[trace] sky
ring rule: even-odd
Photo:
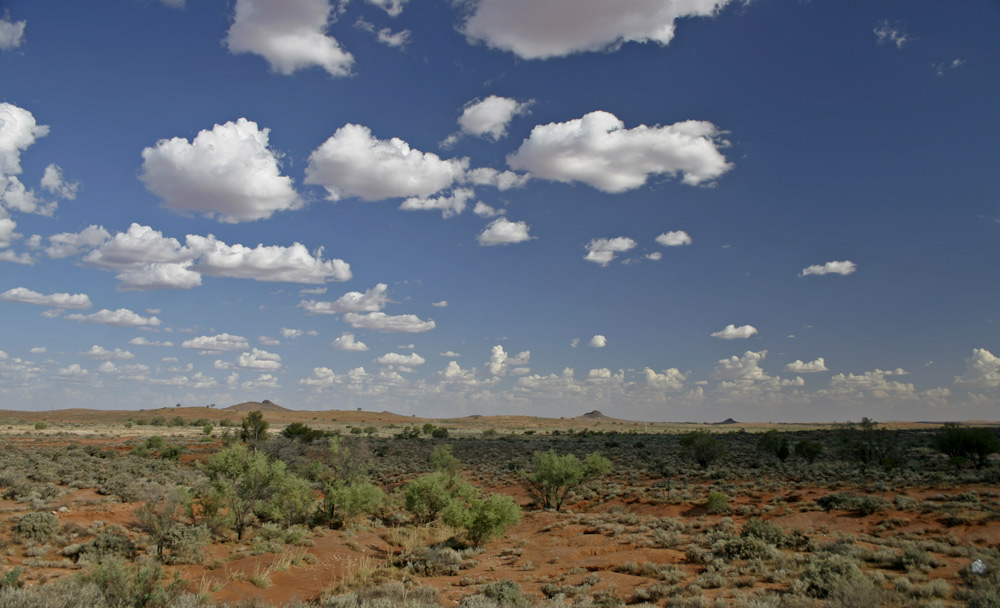
[[[360,409],[430,417],[503,414],[571,417],[596,409],[611,417],[653,421],[1000,420],[1000,188],[996,142],[1000,137],[1000,3],[983,0],[956,3],[904,0],[844,4],[827,0],[343,0],[6,0],[0,3],[0,409],[38,410],[69,408],[141,409],[268,400],[296,410]]]

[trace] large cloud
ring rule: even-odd
[[[69,257],[97,247],[112,237],[103,226],[91,225],[77,233],[60,233],[48,237],[50,245],[45,250],[46,254],[51,258],[55,259]]]
[[[276,211],[300,208],[303,203],[295,190],[289,177],[281,175],[277,155],[268,147],[269,129],[259,130],[256,123],[242,117],[234,123],[216,124],[211,131],[203,130],[191,141],[178,137],[159,141],[155,147],[147,147],[142,151],[143,163],[141,177],[148,189],[162,198],[167,208],[179,212],[197,212],[231,223],[269,218]]]
[[[646,366],[643,371],[646,386],[650,389],[664,391],[678,391],[683,389],[687,375],[676,368],[670,368],[660,373]]]
[[[376,312],[382,310],[388,302],[387,284],[381,283],[363,293],[355,291],[348,292],[333,302],[310,300],[303,300],[298,304],[310,314],[335,314],[351,312]]]
[[[225,42],[232,53],[250,52],[264,57],[274,71],[288,76],[299,69],[315,66],[321,67],[333,76],[349,75],[354,56],[342,49],[336,39],[325,34],[331,18],[332,8],[328,0],[236,0],[234,21],[229,30]]]
[[[367,329],[390,333],[416,333],[428,331],[433,329],[437,326],[433,320],[423,321],[413,314],[392,316],[381,312],[374,312],[363,314],[350,312],[344,315],[344,321],[357,329]]]
[[[32,304],[65,309],[86,309],[92,306],[90,298],[85,294],[56,293],[45,295],[23,287],[17,287],[0,294],[0,300]]]
[[[591,240],[586,246],[588,252],[584,258],[586,260],[604,266],[610,263],[615,258],[617,253],[628,251],[632,249],[637,245],[636,241],[628,237],[616,237],[612,238],[600,238]]]
[[[540,59],[568,55],[573,53],[617,48],[623,42],[654,42],[666,46],[673,38],[676,18],[695,16],[712,16],[729,0],[618,0],[614,2],[599,0],[479,0],[462,29],[469,39],[485,41],[489,46],[512,52],[525,59]]]
[[[529,227],[527,223],[523,221],[511,221],[504,218],[498,218],[489,224],[477,237],[477,241],[483,246],[503,245],[524,242],[532,238],[529,234]]]
[[[466,159],[444,160],[434,154],[412,149],[407,142],[397,138],[382,140],[375,138],[366,126],[346,123],[310,155],[304,183],[324,186],[328,192],[328,199],[335,201],[345,197],[357,197],[367,201],[401,197],[427,197],[450,186],[464,175],[468,163]]]
[[[259,281],[269,281],[307,283],[323,283],[329,280],[343,281],[352,278],[349,264],[340,259],[322,260],[322,247],[311,254],[303,244],[295,243],[290,247],[260,245],[252,249],[241,244],[228,245],[212,236],[206,237],[188,235],[187,244],[200,253],[195,269],[202,273],[220,277],[247,278]]]
[[[611,113],[596,110],[580,118],[561,123],[551,123],[534,127],[530,135],[507,160],[511,168],[529,171],[532,176],[563,182],[582,182],[607,193],[620,193],[643,186],[650,176],[660,174],[671,176],[682,175],[681,181],[686,184],[695,185],[713,181],[730,169],[731,165],[718,150],[726,143],[719,138],[720,131],[711,122],[690,120],[666,126],[640,126],[626,130],[623,122]]]
[[[182,246],[177,239],[163,236],[161,232],[133,222],[126,232],[116,234],[82,258],[85,263],[103,268],[118,269],[132,269],[155,263],[189,263],[197,254],[188,247]],[[67,248],[59,253],[83,247],[88,242],[93,242],[107,234],[103,227],[92,226],[77,235],[65,234],[54,237],[64,239]]]
[[[989,350],[982,348],[975,348],[972,356],[966,359],[966,370],[962,376],[956,377],[955,382],[959,384],[977,388],[994,388],[1000,385],[1000,358],[992,354]]]
[[[28,148],[39,138],[49,134],[49,127],[45,125],[38,125],[32,113],[20,107],[5,102],[0,104],[0,177],[8,175],[16,175],[21,173],[20,158],[21,152]]]

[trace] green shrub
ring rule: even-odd
[[[449,430],[443,427],[439,427],[432,430],[431,436],[436,439],[444,439],[449,437]]]
[[[115,557],[99,564],[83,576],[84,581],[94,583],[102,592],[109,606],[139,608],[170,608],[184,592],[185,583],[176,577],[169,583],[165,582],[162,566],[154,562],[140,565],[127,564]]]
[[[434,447],[429,456],[429,461],[431,466],[434,470],[445,474],[451,477],[457,477],[461,471],[461,463],[452,453],[452,446],[447,444],[442,444]]]
[[[86,543],[68,546],[63,549],[62,554],[78,561],[99,562],[113,558],[120,558],[126,560],[133,560],[136,555],[136,548],[125,532],[116,526],[101,532],[97,537]]]
[[[710,514],[715,514],[728,513],[730,510],[729,499],[725,494],[718,492],[710,492],[707,497],[705,505],[706,512]]]
[[[556,512],[560,510],[570,491],[593,479],[600,477],[610,472],[612,467],[610,460],[597,452],[590,453],[582,463],[574,454],[559,455],[553,448],[546,452],[535,452],[533,456],[534,471],[523,479],[525,486],[542,508],[554,508]]]
[[[156,450],[161,448],[165,445],[165,441],[163,437],[159,436],[151,436],[145,440],[142,446],[150,450]]]
[[[322,505],[322,523],[335,527],[339,527],[354,518],[362,514],[373,514],[385,502],[385,495],[382,490],[366,480],[352,482],[338,481],[328,487]]]
[[[835,590],[845,585],[855,584],[865,579],[862,572],[853,560],[845,556],[833,554],[809,561],[802,575],[802,579],[806,584],[807,595],[821,599],[829,597]]]
[[[504,579],[487,585],[481,590],[483,595],[493,600],[502,607],[519,608],[527,608],[529,603],[520,586],[514,581],[508,579]]]
[[[863,516],[874,514],[890,509],[893,505],[887,500],[878,496],[862,495],[856,495],[843,492],[836,492],[817,499],[817,505],[826,511],[837,510],[853,511]]]
[[[327,433],[321,430],[312,428],[307,425],[297,422],[293,422],[287,426],[282,430],[281,434],[285,437],[302,441],[308,443],[326,437]]]
[[[214,429],[213,425],[210,423],[206,423],[206,424],[202,426],[202,431],[203,435],[211,435]]]
[[[412,481],[405,486],[403,493],[405,508],[421,522],[429,522],[433,520],[447,507],[454,501],[454,489],[453,480],[443,473],[432,473],[418,478]]]
[[[492,538],[503,535],[508,527],[520,521],[520,509],[514,500],[509,496],[498,494],[494,494],[485,499],[472,498],[466,508],[457,501],[451,503],[445,510],[443,516],[445,523],[457,527],[465,528],[466,537],[473,546],[480,546]]]
[[[680,444],[684,453],[703,468],[706,468],[725,453],[725,448],[717,437],[709,431],[700,430],[698,431],[692,431],[683,435],[680,440]]]
[[[22,516],[15,525],[15,532],[23,539],[38,541],[44,541],[51,538],[58,532],[60,524],[58,517],[52,513],[46,512],[33,512]]]
[[[34,423],[34,426],[35,430],[42,430],[47,429],[49,425],[45,422],[41,421]]]

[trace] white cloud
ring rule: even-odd
[[[63,176],[62,170],[57,164],[49,164],[44,171],[43,177],[40,183],[44,189],[62,198],[73,200],[75,199],[79,186],[78,182],[67,183]]]
[[[9,16],[0,18],[0,51],[10,50],[19,47],[23,40],[23,36],[26,25],[26,21],[10,21]]]
[[[607,340],[605,336],[598,334],[594,335],[588,343],[588,347],[595,348],[604,348],[607,344]]]
[[[462,132],[471,135],[490,138],[496,141],[506,136],[508,126],[515,116],[527,114],[532,101],[519,102],[515,99],[491,95],[484,99],[478,99],[468,102],[464,107],[458,122]]]
[[[310,155],[304,183],[324,186],[327,190],[329,199],[335,201],[345,197],[356,197],[369,201],[400,197],[428,197],[450,186],[464,175],[468,163],[467,159],[444,160],[432,153],[424,153],[413,149],[402,139],[378,140],[366,126],[346,123]]]
[[[679,391],[683,389],[687,374],[681,372],[675,368],[671,368],[659,373],[649,367],[645,367],[643,371],[646,385],[650,389],[662,391]]]
[[[668,44],[673,39],[676,19],[695,16],[712,16],[727,4],[729,0],[619,0],[615,2],[580,2],[576,0],[480,0],[462,27],[463,33],[471,40],[481,40],[493,48],[510,51],[524,59],[543,59],[587,51],[614,50],[622,43],[629,42]]]
[[[768,351],[764,350],[758,352],[746,351],[742,357],[734,356],[718,361],[711,375],[712,378],[726,380],[764,380],[770,378],[759,365],[766,357]]]
[[[309,314],[335,314],[351,312],[376,312],[382,310],[388,302],[387,284],[381,283],[363,293],[354,291],[346,293],[335,301],[331,302],[311,300],[301,300],[298,306],[305,309]]]
[[[662,246],[673,247],[690,245],[692,242],[692,238],[684,231],[669,231],[671,232],[663,233],[656,237],[655,241]]]
[[[448,195],[430,198],[424,197],[412,197],[404,200],[399,209],[406,210],[440,210],[443,218],[449,218],[461,213],[465,208],[468,200],[472,199],[475,194],[473,190],[468,188],[456,188]]]
[[[475,185],[494,187],[501,191],[521,187],[529,181],[530,176],[526,174],[518,174],[511,171],[499,171],[495,169],[486,167],[469,169],[464,176],[465,182]]]
[[[125,269],[115,276],[119,281],[118,290],[140,290],[177,289],[189,289],[200,286],[202,282],[201,274],[191,269],[191,262],[181,264],[173,263],[151,263],[141,267]]]
[[[900,49],[909,39],[901,23],[891,23],[887,20],[881,20],[873,30],[878,44],[888,43],[893,44]]]
[[[528,351],[524,351],[512,357],[507,354],[501,345],[494,345],[491,350],[491,357],[485,365],[490,374],[497,376],[505,374],[509,367],[525,365],[529,362],[531,353]]]
[[[207,237],[188,235],[187,244],[201,254],[195,266],[198,272],[219,277],[246,278],[261,281],[308,283],[323,283],[328,280],[343,281],[352,278],[349,264],[340,259],[324,260],[322,246],[312,253],[302,244],[297,242],[288,247],[259,245],[252,249],[241,244],[228,245],[211,235]]]
[[[1000,358],[993,355],[989,350],[982,348],[975,348],[971,357],[965,360],[966,366],[965,373],[961,376],[955,378],[956,384],[979,388],[994,388],[1000,385]]]
[[[529,234],[530,227],[526,222],[522,221],[513,222],[504,218],[498,218],[490,223],[477,237],[477,241],[483,246],[503,245],[524,242],[532,238]]]
[[[38,125],[33,115],[30,111],[8,103],[0,103],[0,177],[21,174],[20,153],[29,147],[39,138],[45,136],[49,133],[49,127],[45,125]]]
[[[282,328],[281,331],[282,336],[287,339],[294,339],[299,337],[304,334],[303,330],[299,329]]]
[[[9,218],[4,217],[0,217],[0,248],[4,248],[9,247],[14,239],[20,237],[14,231],[17,225],[14,221]],[[0,208],[0,212],[2,212],[2,208]]]
[[[439,353],[440,356],[445,357],[461,357],[460,353],[459,353],[452,351],[446,351]]]
[[[67,309],[84,309],[89,308],[93,305],[88,295],[84,294],[55,293],[47,295],[42,294],[23,287],[17,287],[0,294],[0,300]]]
[[[381,312],[373,312],[366,314],[360,314],[351,312],[344,315],[344,321],[357,329],[367,329],[390,333],[415,333],[428,331],[433,329],[437,326],[433,320],[423,321],[413,314],[391,316]]]
[[[87,351],[79,353],[83,356],[94,359],[109,361],[114,360],[127,360],[132,359],[136,356],[128,351],[116,348],[112,351],[98,345],[94,345]]]
[[[800,373],[813,373],[827,371],[829,371],[825,364],[824,358],[820,357],[813,361],[809,362],[804,362],[800,360],[795,361],[786,365],[784,369],[789,372]]]
[[[586,260],[604,266],[610,263],[615,257],[617,253],[628,251],[634,248],[637,244],[635,240],[627,237],[616,237],[612,238],[600,238],[591,240],[586,246],[588,252],[584,258]]]
[[[511,168],[529,171],[532,176],[567,183],[580,181],[607,193],[620,193],[643,186],[651,175],[683,176],[681,180],[684,184],[695,185],[710,182],[732,168],[718,148],[727,144],[719,138],[720,131],[711,122],[690,120],[666,126],[640,126],[630,129],[624,129],[624,123],[611,113],[597,111],[567,122],[534,126],[530,135],[507,160]]]
[[[381,43],[393,48],[403,48],[409,41],[411,33],[410,30],[406,29],[393,33],[390,28],[381,28],[377,34],[377,40]]]
[[[433,301],[432,306],[437,307],[447,307],[449,303],[445,300],[440,300],[442,301],[434,302]]]
[[[723,330],[712,333],[711,337],[728,340],[749,338],[758,333],[757,329],[751,325],[745,325],[738,327],[732,324],[728,324]]]
[[[645,255],[645,258],[650,260],[657,261],[661,260],[662,258],[662,253],[657,251],[656,252],[652,252]]]
[[[378,357],[375,362],[383,365],[404,366],[416,366],[424,364],[427,360],[415,353],[404,355],[398,353],[390,352]]]
[[[576,348],[579,344],[581,339],[577,338],[573,338],[570,343],[571,348]]]
[[[266,59],[274,71],[288,76],[300,69],[316,66],[321,67],[333,76],[344,76],[350,74],[354,56],[342,49],[336,39],[325,34],[333,10],[328,0],[236,0],[234,21],[227,34],[225,41],[230,51],[234,53],[248,52],[260,55]]]
[[[77,233],[58,233],[47,238],[50,244],[45,250],[48,257],[55,259],[69,257],[97,247],[112,237],[103,226],[91,225]]]
[[[844,261],[831,261],[821,265],[812,265],[802,269],[799,275],[801,277],[812,275],[816,275],[820,276],[830,274],[848,275],[856,272],[856,263],[846,260]]]
[[[335,350],[350,351],[360,352],[369,350],[367,345],[360,341],[356,340],[353,334],[346,332],[343,333],[331,343],[331,348]]]
[[[182,343],[182,348],[195,349],[207,352],[217,352],[241,350],[249,347],[248,341],[245,337],[223,333],[212,336],[200,336],[187,340]]]
[[[481,217],[491,218],[504,214],[504,210],[498,210],[479,200],[473,208],[473,213]]]
[[[268,147],[269,128],[258,130],[257,123],[241,118],[236,121],[214,126],[212,130],[202,130],[191,142],[181,137],[161,140],[153,147],[147,147],[142,151],[143,162],[141,178],[149,190],[162,198],[167,208],[179,212],[197,212],[230,223],[268,218],[277,211],[300,208],[303,203],[289,177],[280,175],[278,155]]]
[[[30,350],[31,354],[44,354],[48,351],[46,347],[32,347]]]
[[[177,9],[181,9],[185,8],[186,4],[186,0],[160,0],[166,6]]]
[[[132,311],[124,308],[120,308],[113,311],[104,309],[88,315],[76,314],[66,315],[66,319],[87,323],[102,324],[123,327],[152,326],[159,326],[162,322],[155,316],[147,317],[143,317]]]
[[[173,342],[167,341],[152,341],[142,336],[131,339],[129,342],[130,345],[143,346],[170,347],[174,346]]]
[[[229,363],[219,360],[214,361],[214,368],[222,370],[229,369],[244,369],[259,372],[267,372],[279,370],[282,367],[280,355],[268,352],[254,347],[250,352],[245,352],[239,355],[233,363]]]
[[[403,7],[408,0],[367,0],[368,3],[376,6],[384,10],[390,16],[395,17],[402,13]]]
[[[69,379],[74,378],[78,379],[87,376],[88,372],[79,365],[74,363],[65,368],[59,369],[57,373],[58,376]]]
[[[311,376],[306,378],[300,379],[299,383],[304,385],[311,386],[318,388],[327,388],[344,381],[343,376],[338,376],[332,369],[325,367],[314,367]]]
[[[258,340],[262,345],[267,346],[277,346],[281,344],[281,340],[267,336],[259,336]]]
[[[901,369],[886,371],[878,369],[860,374],[837,374],[831,378],[828,389],[824,389],[820,394],[837,398],[849,398],[862,400],[871,398],[884,399],[912,399],[916,397],[916,392],[913,384],[889,380],[886,376],[907,374]]]
[[[149,264],[183,264],[191,261],[197,254],[189,248],[182,246],[177,239],[164,237],[162,233],[137,223],[132,223],[126,232],[116,234],[82,258],[85,263],[103,268],[120,269],[137,269]],[[61,251],[83,247],[86,242],[93,242],[102,237],[107,238],[107,232],[101,227],[92,226],[77,235],[70,234],[56,235],[64,239],[63,244],[68,248]]]

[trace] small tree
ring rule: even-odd
[[[240,440],[254,450],[256,450],[259,444],[266,440],[269,427],[269,423],[264,420],[262,412],[257,409],[248,413],[246,417],[242,419],[241,424]]]
[[[349,482],[337,481],[328,486],[321,509],[321,520],[332,527],[339,527],[363,513],[374,513],[383,503],[385,499],[385,494],[368,480],[358,480]]]
[[[459,497],[472,495],[474,491],[471,486],[459,480],[449,477],[446,473],[436,472],[418,478],[407,484],[403,491],[403,496],[406,510],[416,517],[418,521],[426,523],[434,520]]]
[[[816,441],[810,440],[802,440],[797,442],[794,449],[797,456],[801,457],[810,464],[814,463],[817,458],[822,454],[823,450],[822,444]]]
[[[461,471],[461,462],[452,453],[452,446],[449,444],[436,445],[429,457],[429,462],[434,470],[445,474],[452,478],[458,477]]]
[[[468,501],[467,507],[456,501],[450,504],[443,514],[444,521],[449,525],[463,528],[466,532],[466,538],[472,545],[478,547],[494,537],[502,536],[508,527],[520,521],[520,508],[510,496],[495,494],[484,499],[480,498],[474,498]]]
[[[544,509],[553,508],[559,512],[570,491],[593,479],[600,477],[610,472],[612,468],[611,461],[597,452],[589,454],[582,462],[573,454],[559,455],[553,448],[546,452],[535,452],[533,456],[534,471],[523,480],[526,488]]]
[[[962,459],[971,460],[977,468],[981,468],[986,465],[991,454],[1000,452],[1000,440],[993,429],[982,427],[971,428],[958,425],[954,423],[946,423],[935,435],[933,441],[935,447],[955,461],[959,463]]]
[[[682,436],[680,442],[684,452],[698,464],[703,468],[705,468],[725,453],[725,448],[716,436],[708,431],[702,430],[688,432]]]
[[[762,434],[757,443],[757,450],[762,453],[775,456],[782,463],[787,459],[791,452],[789,442],[786,436],[780,433],[775,428]]]

